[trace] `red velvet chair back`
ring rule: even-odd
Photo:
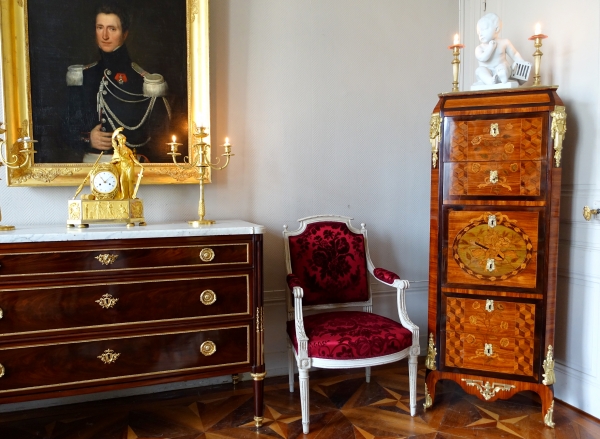
[[[303,304],[308,306],[332,303],[341,303],[364,302],[370,299],[365,243],[365,238],[362,234],[352,232],[345,223],[329,221],[314,223],[309,223],[302,234],[294,236],[289,236],[289,249],[292,273],[298,277],[304,288]]]

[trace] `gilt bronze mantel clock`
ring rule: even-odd
[[[137,193],[143,173],[143,167],[129,148],[125,144],[126,139],[122,132],[123,128],[117,128],[112,135],[112,144],[114,153],[110,162],[106,163],[99,163],[104,154],[100,155],[91,170],[77,190],[75,195],[68,203],[68,227],[87,227],[91,224],[106,224],[123,223],[130,227],[135,226],[136,221],[140,226],[146,225],[144,218],[143,203],[141,199],[137,198]],[[89,179],[91,194],[83,194],[79,200],[77,197]],[[134,184],[134,175],[135,165],[140,166],[140,171]]]

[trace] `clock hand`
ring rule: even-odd
[[[490,250],[490,248],[482,244],[477,241],[473,241],[474,244],[486,250]],[[504,260],[504,256],[503,252],[496,250],[496,255],[500,260]]]

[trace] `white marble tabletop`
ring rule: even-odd
[[[88,228],[70,228],[59,225],[48,225],[22,226],[16,225],[16,230],[0,232],[0,243],[71,241],[114,239],[181,237],[227,235],[264,234],[264,226],[238,220],[217,220],[215,224],[197,227],[189,226],[186,221],[164,224],[153,224],[145,226],[138,226],[127,228],[124,224],[106,225],[92,225]]]

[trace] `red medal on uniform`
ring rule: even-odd
[[[115,80],[120,84],[127,82],[127,77],[125,73],[116,73],[115,76]]]

